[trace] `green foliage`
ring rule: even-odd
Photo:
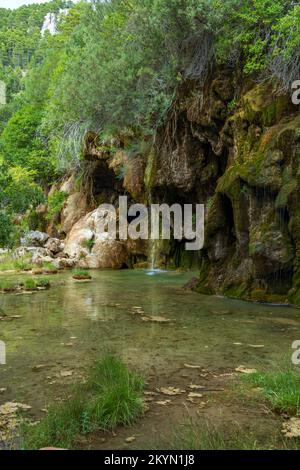
[[[27,69],[38,45],[41,37],[40,32],[45,15],[49,12],[57,13],[59,9],[67,6],[69,2],[55,0],[48,3],[25,6],[12,10],[1,8],[0,21],[0,80],[4,79],[7,85],[8,101],[22,88],[22,72]]]
[[[142,378],[136,374],[129,372],[122,362],[114,357],[108,357],[100,362],[96,363],[90,374],[88,385],[95,393],[94,397],[89,402],[87,408],[87,414],[97,427],[108,429],[113,429],[118,425],[132,425],[142,411],[143,404],[141,394],[144,384]]]
[[[5,209],[3,208],[4,209],[0,209],[0,246],[6,247],[10,247],[13,245],[15,230],[15,228],[12,222],[11,218]]]
[[[24,286],[25,290],[32,291],[30,290],[35,290],[37,286],[35,280],[31,278],[29,278],[24,281]]]
[[[0,289],[3,293],[8,292],[13,292],[19,290],[31,291],[35,291],[39,288],[49,288],[50,286],[50,282],[46,279],[42,279],[44,278],[38,279],[28,278],[23,281],[24,282],[19,282],[19,283],[13,280],[5,279],[0,279]]]
[[[14,268],[22,271],[29,270],[30,270],[32,266],[29,262],[29,258],[25,257],[21,258],[20,258],[14,261]]]
[[[86,248],[91,252],[95,244],[95,240],[93,239],[88,239],[90,240],[85,240],[82,242],[82,246],[85,248]]]
[[[77,269],[73,271],[73,277],[76,278],[84,278],[91,279],[91,273],[90,275],[89,271],[81,269]]]
[[[50,181],[54,174],[54,167],[50,160],[45,147],[40,136],[36,133],[41,121],[41,111],[35,106],[31,104],[21,107],[11,118],[8,122],[0,138],[0,152],[4,162],[11,166],[20,166],[33,173],[32,174],[38,182],[45,181]]]
[[[49,288],[51,285],[50,281],[46,278],[37,278],[35,282],[37,287],[45,288]]]
[[[14,214],[24,214],[35,207],[48,192],[50,184],[65,170],[81,170],[83,148],[86,133],[91,131],[105,138],[105,135],[114,137],[123,133],[135,136],[137,141],[146,136],[149,141],[168,114],[175,92],[184,79],[191,78],[203,84],[215,63],[235,68],[255,78],[255,80],[276,79],[283,90],[290,89],[291,82],[298,78],[300,68],[300,6],[293,6],[289,0],[113,0],[113,1],[83,1],[75,4],[57,0],[41,5],[31,5],[13,11],[2,9],[0,22],[0,80],[5,80],[8,104],[0,107],[0,165],[1,165],[0,217],[5,226],[0,229],[0,245],[12,245],[19,232],[13,225]],[[62,16],[58,25],[58,35],[46,34],[41,38],[40,29],[46,12],[56,12],[62,7],[70,7],[67,15]],[[50,203],[49,217],[55,216],[63,204],[63,196],[56,195]],[[20,178],[15,176],[24,172],[24,184],[20,184]],[[235,100],[228,104],[228,110],[232,111],[236,103]],[[139,153],[139,148],[129,149],[132,155]],[[19,192],[14,181],[19,178]],[[121,168],[119,178],[125,175]]]
[[[250,374],[244,377],[244,382],[253,386],[261,388],[261,393],[271,404],[273,409],[292,415],[300,415],[300,376],[292,369],[272,372],[262,373],[257,372],[257,373]]]
[[[25,449],[37,449],[49,446],[61,447],[71,449],[74,445],[75,438],[81,433],[85,434],[93,430],[102,429],[113,429],[118,425],[126,425],[131,424],[141,415],[143,408],[142,394],[143,382],[141,378],[135,374],[130,373],[121,361],[113,357],[107,357],[95,364],[89,375],[87,383],[76,387],[70,399],[70,395],[62,404],[51,406],[46,416],[35,426],[23,425],[23,445]]]
[[[63,208],[68,195],[67,193],[60,191],[53,191],[48,197],[48,209],[46,218],[49,220],[53,219],[56,216],[60,213]]]
[[[17,283],[15,281],[6,279],[0,279],[0,291],[4,293],[6,292],[15,291],[18,287]]]

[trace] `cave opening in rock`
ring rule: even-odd
[[[229,197],[224,194],[221,194],[221,203],[226,225],[224,228],[226,231],[228,235],[228,244],[234,244],[236,241],[235,225],[234,220],[234,213],[232,203]]]
[[[286,294],[292,286],[293,268],[289,266],[278,269],[270,274],[265,278],[267,283],[269,292],[271,293],[282,294],[282,295]]]

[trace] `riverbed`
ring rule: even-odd
[[[119,271],[95,271],[91,282],[74,282],[71,271],[57,275],[60,285],[38,293],[21,295],[5,294],[0,296],[0,309],[7,316],[16,318],[0,321],[0,340],[5,341],[7,352],[6,365],[0,365],[0,389],[5,389],[0,395],[0,403],[16,400],[31,406],[30,415],[39,416],[47,404],[60,399],[65,394],[65,385],[84,380],[87,369],[93,361],[108,353],[118,354],[131,368],[139,371],[146,377],[170,377],[185,364],[202,367],[208,370],[234,369],[241,365],[246,367],[267,370],[290,360],[293,351],[291,347],[293,341],[300,340],[300,311],[290,307],[255,304],[213,296],[204,296],[183,290],[182,286],[192,277],[194,273],[156,272],[123,270]],[[146,321],[142,318],[164,317],[165,322]]]

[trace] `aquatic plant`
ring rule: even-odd
[[[89,272],[89,271],[81,269],[77,269],[73,271],[73,278],[76,279],[81,280],[86,279],[90,279],[92,278],[90,273]]]
[[[51,287],[49,286],[51,285],[49,280],[45,278],[40,278],[36,280],[35,279],[35,283],[37,287],[47,288]]]
[[[31,270],[32,266],[29,261],[29,259],[24,257],[25,258],[20,258],[14,261],[13,265],[15,269],[16,269],[23,271]]]
[[[4,292],[8,292],[16,290],[18,287],[15,281],[11,280],[1,279],[0,282],[0,291]]]
[[[37,289],[37,285],[35,280],[31,278],[29,278],[24,281],[24,286],[25,290],[35,290]]]

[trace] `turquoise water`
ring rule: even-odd
[[[7,316],[20,314],[21,318],[10,321],[0,321],[0,340],[5,341],[7,348],[7,366],[0,365],[0,388],[8,389],[0,395],[0,403],[15,400],[32,405],[32,413],[39,412],[54,396],[57,400],[65,391],[66,384],[82,380],[86,370],[94,360],[109,352],[117,353],[132,367],[146,375],[172,377],[187,363],[201,366],[210,370],[231,369],[241,365],[258,368],[272,368],[290,358],[292,353],[291,345],[294,340],[300,340],[300,311],[296,309],[255,304],[222,298],[205,296],[185,291],[181,288],[193,275],[192,273],[156,272],[152,276],[146,271],[93,271],[93,281],[88,283],[75,283],[70,272],[59,275],[64,284],[46,291],[30,295],[0,295],[0,307]],[[144,322],[141,316],[158,316],[170,319],[169,323]],[[133,313],[142,309],[143,314]]]

